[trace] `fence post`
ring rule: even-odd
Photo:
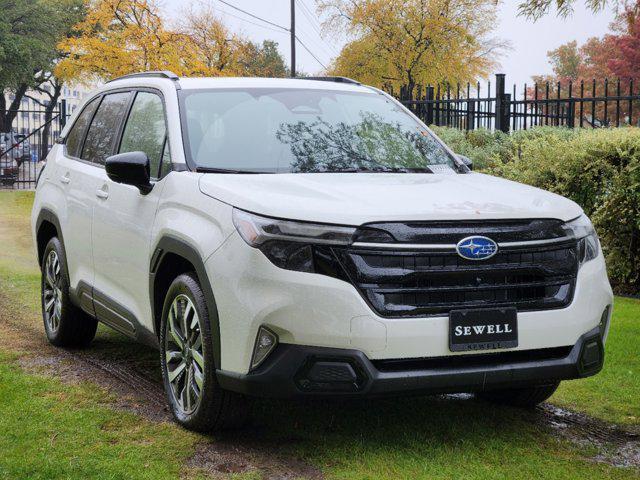
[[[470,131],[475,129],[475,102],[471,101],[467,98],[467,108],[466,129]]]
[[[59,117],[60,127],[60,133],[64,128],[66,124],[67,116],[67,101],[66,99],[62,99],[60,105]]]
[[[495,122],[495,128],[508,134],[510,127],[510,107],[511,95],[505,93],[505,74],[496,74],[496,85]]]
[[[426,114],[425,123],[428,125],[432,125],[434,122],[434,103],[433,105],[434,97],[434,87],[430,85],[426,88]]]
[[[573,99],[573,86],[572,81],[569,81],[568,92],[568,114],[567,121],[568,119],[567,126],[570,128],[575,128],[575,103]]]

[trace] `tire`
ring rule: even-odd
[[[160,338],[161,362],[164,385],[169,406],[176,421],[187,429],[200,432],[206,432],[238,428],[245,424],[250,408],[249,399],[236,393],[223,390],[217,382],[209,316],[203,292],[194,273],[186,273],[177,277],[169,287],[164,303],[161,320]]]
[[[84,347],[91,343],[95,335],[97,327],[97,320],[86,314],[72,303],[69,293],[69,280],[66,265],[66,260],[61,242],[57,237],[53,237],[46,245],[43,256],[41,274],[41,299],[42,313],[45,330],[49,342],[58,347],[69,347],[73,348]]]
[[[557,382],[552,384],[519,389],[489,391],[476,394],[476,397],[490,402],[504,405],[508,405],[523,408],[532,408],[545,401],[552,396],[561,382]]]

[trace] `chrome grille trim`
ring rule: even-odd
[[[393,250],[420,250],[431,251],[435,250],[456,251],[456,244],[420,244],[398,243],[378,243],[354,242],[351,246],[355,248]],[[505,242],[497,243],[499,248],[535,247],[536,246],[568,242],[574,240],[572,237],[567,236],[557,238],[515,242]]]

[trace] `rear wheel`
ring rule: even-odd
[[[247,398],[233,392],[224,391],[218,384],[216,377],[209,317],[203,292],[194,274],[188,273],[176,278],[170,286],[165,299],[161,322],[160,342],[161,348],[161,360],[164,384],[170,408],[176,421],[186,428],[197,431],[207,431],[236,428],[244,424],[247,418],[250,404]]]
[[[69,280],[67,276],[66,261],[61,243],[58,238],[54,237],[47,244],[44,251],[42,263],[41,286],[41,299],[43,319],[47,338],[53,345],[61,347],[82,347],[88,345],[94,338],[97,327],[97,321],[83,312],[72,303],[69,293]]]
[[[484,392],[476,394],[477,397],[494,403],[519,407],[524,408],[532,408],[550,398],[557,389],[560,381],[552,384],[518,389],[500,390]]]

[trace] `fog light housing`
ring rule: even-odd
[[[278,344],[278,339],[277,335],[264,326],[261,326],[258,331],[251,361],[251,370],[253,370],[263,363],[263,362]]]

